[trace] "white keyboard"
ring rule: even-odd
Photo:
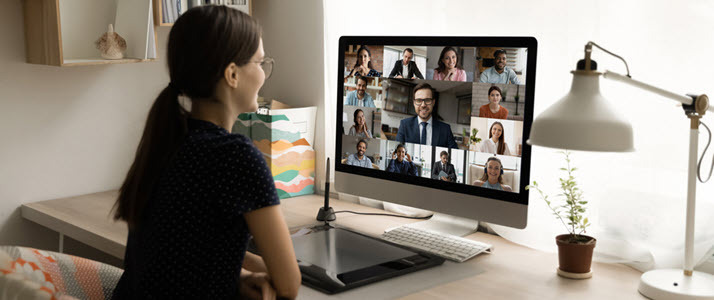
[[[483,252],[491,253],[493,246],[488,244],[451,235],[443,234],[437,232],[413,228],[404,226],[402,226],[389,230],[382,234],[382,239],[397,244],[427,252],[456,262],[463,262]]]

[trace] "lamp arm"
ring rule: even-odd
[[[624,58],[607,50],[595,43],[591,41],[590,41],[586,44],[585,48],[586,66],[585,70],[591,70],[590,67],[590,57],[592,50],[592,46],[594,46],[603,51],[609,54],[622,60],[625,65],[627,72],[626,77],[631,78],[628,65]]]
[[[652,92],[659,95],[679,102],[686,105],[691,105],[693,101],[691,97],[674,93],[645,83],[631,78],[631,77],[607,70],[603,73],[603,77],[613,80],[622,82],[639,88],[645,90]]]

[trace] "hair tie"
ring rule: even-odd
[[[177,94],[181,94],[181,92],[179,88],[172,82],[171,81],[168,85],[168,89],[169,88],[175,92]]]

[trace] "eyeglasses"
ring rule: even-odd
[[[258,61],[254,61],[254,63],[258,63],[263,70],[265,74],[265,80],[269,79],[272,74],[272,71],[275,63],[273,58],[267,56],[263,58],[263,60]]]
[[[414,101],[414,103],[418,105],[422,105],[424,102],[427,105],[431,105],[434,101],[434,99],[432,98],[422,98],[424,99],[415,98]]]

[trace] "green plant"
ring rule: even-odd
[[[472,144],[476,144],[480,142],[481,142],[482,139],[477,137],[478,129],[474,128],[472,129],[472,133],[470,137],[470,140]]]
[[[559,179],[562,193],[555,195],[563,200],[563,203],[559,205],[554,204],[549,200],[549,196],[541,190],[536,181],[526,187],[526,190],[533,188],[537,191],[556,217],[561,221],[571,235],[569,241],[572,243],[585,243],[591,240],[583,235],[590,224],[588,218],[584,216],[586,213],[586,205],[588,202],[584,200],[582,191],[578,186],[574,174],[577,168],[571,167],[570,152],[566,151],[559,152],[565,156],[566,168],[559,169],[566,172],[567,176]]]

